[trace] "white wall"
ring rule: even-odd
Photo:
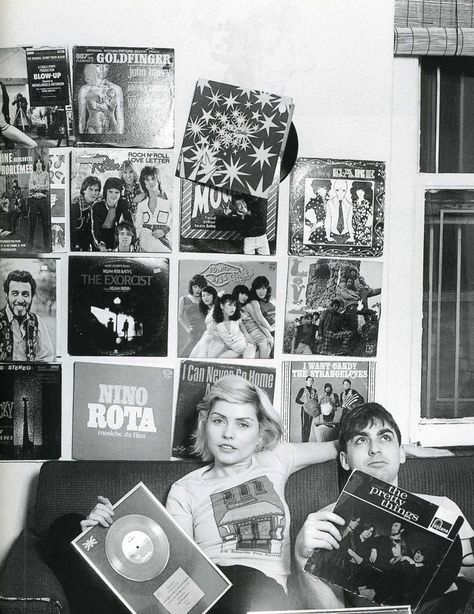
[[[237,0],[230,2],[219,0],[178,0],[170,2],[143,0],[40,0],[0,0],[0,46],[74,44],[171,47],[176,50],[176,151],[179,146],[195,82],[198,76],[292,96],[296,106],[294,118],[300,141],[299,156],[365,159],[389,161],[391,148],[391,87],[392,81],[393,3],[388,0]],[[32,481],[40,464],[26,463],[0,463],[0,524],[3,538],[0,544],[0,563],[25,522],[27,501],[31,500]],[[394,357],[386,348],[394,339],[390,319],[399,317],[395,310],[386,309],[386,292],[377,363],[380,371],[377,386],[378,396],[403,422],[405,434],[408,428],[396,395],[392,396],[388,382],[401,368],[403,356]],[[287,263],[288,180],[281,187],[278,238],[277,322],[283,322]],[[70,458],[71,445],[72,379],[72,359],[67,355],[63,346],[63,458]],[[169,348],[169,358],[155,360],[155,364],[177,367],[175,317],[177,310],[177,285],[171,281]],[[62,256],[62,329],[64,338],[66,317],[65,290],[66,258]],[[176,279],[178,258],[178,227],[174,228],[174,250],[171,256],[171,279]],[[276,333],[276,352],[273,364],[280,373],[282,329]],[[397,258],[388,258],[386,253],[384,262],[397,267]],[[178,187],[176,183],[174,208],[178,210]],[[152,362],[133,358],[134,364]],[[390,212],[390,220],[396,220],[396,212]],[[400,349],[409,355],[409,346]],[[410,318],[409,310],[403,317]],[[388,241],[391,230],[387,228]]]

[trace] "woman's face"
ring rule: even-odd
[[[244,465],[250,463],[259,441],[260,435],[260,427],[255,406],[251,403],[236,404],[218,398],[214,403],[209,413],[206,424],[206,442],[209,450],[214,458],[215,466]]]
[[[420,550],[417,550],[414,554],[413,560],[417,563],[420,563],[424,561],[424,556]]]
[[[129,167],[122,171],[122,178],[125,184],[129,185],[133,185],[134,181],[134,170]]]
[[[256,289],[255,291],[258,298],[261,300],[265,299],[267,294],[267,287],[265,286],[261,286],[261,287]]]
[[[146,177],[144,181],[146,189],[150,192],[154,192],[158,191],[158,179],[156,175],[150,175]]]
[[[36,163],[36,164],[35,168],[36,172],[42,171],[42,165],[41,161],[38,160]]]
[[[317,195],[318,193],[321,197],[325,198],[327,194],[327,192],[326,188],[323,187],[319,187],[317,190]]]
[[[354,518],[349,521],[349,523],[348,527],[353,530],[354,530],[359,526],[360,522],[360,517],[356,518]]]
[[[106,202],[109,206],[116,206],[119,200],[121,193],[120,189],[112,188],[107,189]]]
[[[224,316],[230,317],[233,316],[236,310],[236,306],[235,302],[230,301],[226,301],[222,306],[222,311],[223,309]]]
[[[374,528],[373,527],[369,527],[367,528],[361,532],[360,536],[363,542],[364,541],[365,541],[371,537],[373,537],[372,536],[374,532]]]
[[[213,304],[214,298],[213,294],[206,291],[202,291],[201,294],[201,299],[204,304],[209,307]]]
[[[118,233],[118,251],[124,251],[129,252],[132,241],[133,235],[129,230],[125,228],[121,228]]]
[[[97,76],[100,78],[105,79],[109,71],[109,66],[106,64],[96,64],[96,68]]]
[[[363,200],[365,197],[365,190],[361,188],[360,187],[357,191],[356,189],[356,194],[359,200]]]
[[[239,303],[243,305],[247,303],[248,299],[249,298],[247,293],[240,292],[238,295],[238,297]]]
[[[201,286],[197,284],[193,284],[192,287],[192,295],[195,297],[199,297],[201,294]]]

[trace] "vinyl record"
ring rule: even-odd
[[[138,514],[129,514],[118,519],[109,527],[105,540],[105,551],[108,561],[117,573],[132,581],[145,581],[150,580],[159,575],[166,566],[169,559],[170,549],[168,538],[162,528],[153,520],[146,516]]]
[[[285,148],[283,153],[280,170],[280,182],[282,182],[288,175],[291,171],[296,161],[298,152],[298,138],[297,133],[295,127],[293,123],[291,123]]]

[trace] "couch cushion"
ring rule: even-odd
[[[142,461],[48,461],[43,464],[39,475],[35,511],[35,530],[41,535],[45,534],[53,520],[66,513],[77,512],[86,516],[97,503],[97,495],[106,496],[114,503],[137,483],[142,480],[163,504],[172,484],[186,474],[202,465],[199,461],[158,461],[154,462]]]

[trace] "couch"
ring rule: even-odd
[[[61,515],[72,512],[87,514],[95,504],[97,494],[106,494],[113,503],[140,480],[151,489],[160,501],[164,502],[171,485],[182,476],[200,466],[198,461],[185,461],[128,462],[120,461],[47,461],[42,466],[38,480],[33,524],[24,530],[13,545],[0,574],[0,614],[69,614],[70,610],[62,587],[47,563],[46,535],[50,524]],[[409,459],[401,468],[399,480],[400,486],[414,492],[446,495],[458,503],[470,523],[474,526],[474,456],[465,455],[435,459]],[[291,476],[288,482],[286,495],[291,513],[293,542],[308,513],[329,504],[337,498],[340,482],[345,478],[339,474],[338,465],[334,461],[305,468]],[[470,600],[464,614],[474,614],[474,599]]]

